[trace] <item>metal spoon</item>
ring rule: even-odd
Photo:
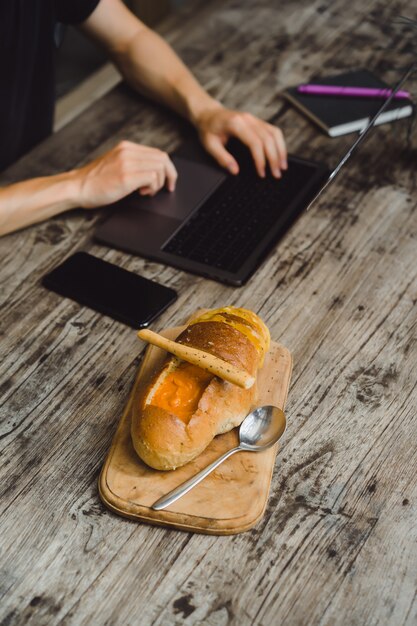
[[[265,450],[275,444],[283,434],[286,428],[286,419],[282,410],[273,406],[263,406],[255,409],[246,416],[240,426],[239,433],[239,445],[228,451],[193,477],[182,484],[155,502],[151,508],[154,510],[161,510],[168,506],[184,495],[200,482],[226,459],[233,454],[242,450],[246,451],[259,452]]]

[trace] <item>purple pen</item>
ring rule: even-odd
[[[349,97],[356,97],[373,98],[371,97],[387,98],[391,95],[392,90],[388,88],[384,89],[378,88],[354,87],[344,86],[336,86],[313,84],[298,85],[297,92],[316,95],[323,95]],[[394,96],[394,98],[403,99],[410,98],[410,93],[406,91],[398,91]]]

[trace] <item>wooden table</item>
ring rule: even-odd
[[[305,213],[245,287],[235,289],[91,243],[91,233],[101,211],[69,213],[1,239],[1,461],[0,624],[124,624],[171,624],[412,625],[417,621],[416,428],[416,135],[407,146],[408,121],[377,128],[314,208]],[[268,508],[261,524],[247,533],[229,537],[203,536],[140,524],[112,515],[98,499],[97,478],[131,388],[144,349],[132,329],[46,291],[39,284],[40,277],[75,250],[84,249],[179,290],[179,299],[154,325],[155,330],[180,323],[196,308],[235,304],[252,308],[266,320],[273,336],[293,352],[294,370],[287,410],[289,427],[276,465]],[[409,14],[406,0],[389,3],[382,0],[302,0],[278,3],[271,0],[200,0],[165,22],[161,29],[210,92],[228,104],[274,120],[284,129],[290,152],[335,163],[353,137],[329,139],[280,100],[279,90],[322,71],[330,73],[365,65],[390,82],[413,58],[412,36],[393,22],[394,15]],[[1,176],[1,183],[76,167],[124,137],[170,150],[180,142],[183,127],[174,116],[119,87]],[[415,79],[406,86],[416,93]]]

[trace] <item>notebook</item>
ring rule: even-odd
[[[376,113],[381,105],[382,98],[365,98],[315,95],[299,93],[296,86],[287,89],[283,95],[296,107],[324,130],[329,136],[334,137],[363,130],[369,121]],[[310,84],[337,86],[381,88],[389,88],[389,86],[367,70],[359,70],[330,77],[320,78],[315,78]],[[413,112],[413,102],[408,99],[394,99],[377,119],[375,125],[381,124],[410,116]]]

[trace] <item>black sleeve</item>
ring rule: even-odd
[[[79,24],[86,20],[91,14],[99,3],[100,0],[54,0],[55,8],[55,13],[57,21],[67,24]]]

